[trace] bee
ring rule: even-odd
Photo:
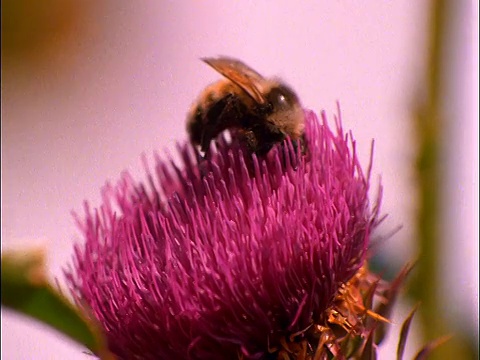
[[[202,58],[202,60],[226,78],[218,81],[206,87],[192,107],[187,117],[187,129],[191,142],[196,145],[206,154],[212,141],[222,132],[227,129],[231,130],[234,136],[240,136],[250,150],[258,155],[265,155],[274,145],[283,141],[289,136],[294,143],[302,140],[304,129],[304,113],[297,95],[290,87],[280,80],[275,78],[266,78],[241,61],[226,56],[216,58]]]

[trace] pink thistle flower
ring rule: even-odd
[[[323,321],[339,290],[363,265],[371,233],[377,224],[380,194],[372,207],[368,199],[370,169],[365,173],[360,166],[351,134],[345,134],[337,117],[335,133],[329,128],[324,112],[321,123],[313,112],[306,111],[305,138],[307,153],[302,155],[290,144],[273,148],[265,158],[259,159],[245,151],[235,137],[231,142],[221,139],[210,159],[198,164],[195,150],[188,143],[179,147],[182,165],[156,158],[154,171],[147,170],[147,185],[135,181],[126,173],[117,185],[104,187],[102,206],[93,211],[85,204],[85,217],[76,217],[86,243],[76,246],[73,264],[65,273],[76,302],[87,309],[103,326],[112,352],[122,359],[265,359],[277,357],[281,340],[293,334],[305,336],[304,330]]]

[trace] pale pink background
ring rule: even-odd
[[[219,76],[199,61],[199,57],[223,54],[240,58],[265,75],[280,75],[295,88],[306,106],[315,110],[325,109],[330,116],[336,111],[336,100],[341,102],[344,126],[353,130],[362,162],[367,163],[371,139],[375,139],[374,181],[381,175],[385,190],[383,211],[390,214],[383,228],[385,232],[402,223],[403,227],[383,248],[400,265],[415,254],[411,214],[415,210],[412,163],[414,151],[409,110],[415,96],[413,90],[420,80],[421,61],[425,53],[426,1],[281,1],[235,2],[213,1],[168,3],[164,1],[124,2],[109,0],[90,6],[74,36],[51,66],[13,69],[3,77],[2,91],[2,250],[35,244],[48,246],[49,265],[52,277],[60,275],[62,266],[69,260],[76,231],[70,213],[71,209],[81,210],[84,198],[98,205],[100,188],[107,179],[116,180],[122,170],[127,169],[137,177],[142,177],[140,155],[165,148],[173,149],[175,141],[185,139],[184,120],[187,109],[201,88]],[[449,129],[444,158],[445,192],[445,257],[441,264],[448,280],[441,294],[450,317],[461,321],[463,328],[477,329],[478,320],[478,120],[478,102],[473,95],[472,73],[479,74],[472,57],[475,52],[478,60],[478,46],[473,49],[473,25],[479,22],[472,14],[469,1],[459,2],[459,10],[451,14],[458,28],[451,41],[453,47],[449,65],[451,85],[447,107]],[[2,356],[6,359],[90,359],[81,348],[50,329],[2,309]]]

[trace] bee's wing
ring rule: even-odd
[[[264,78],[257,72],[241,61],[232,58],[224,57],[217,58],[202,58],[202,60],[224,76],[236,84],[240,87],[259,104],[264,104],[266,101],[262,94],[260,85]]]

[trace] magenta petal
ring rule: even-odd
[[[268,348],[276,344],[281,336],[301,330],[318,319],[330,304],[340,285],[353,276],[363,263],[371,232],[377,223],[379,199],[372,208],[368,202],[369,174],[363,172],[356,156],[351,135],[343,132],[338,117],[335,132],[330,129],[323,114],[321,123],[313,112],[306,111],[306,139],[308,154],[300,157],[291,146],[277,146],[262,161],[247,154],[238,143],[221,140],[210,162],[198,164],[195,152],[189,144],[180,146],[181,165],[157,157],[153,173],[149,171],[147,184],[136,182],[126,174],[117,185],[104,187],[103,206],[94,211],[85,206],[86,214],[78,219],[86,243],[76,246],[72,269],[65,272],[76,301],[89,307],[106,331],[110,348],[121,359],[236,359],[239,354],[252,359],[268,358]]]

